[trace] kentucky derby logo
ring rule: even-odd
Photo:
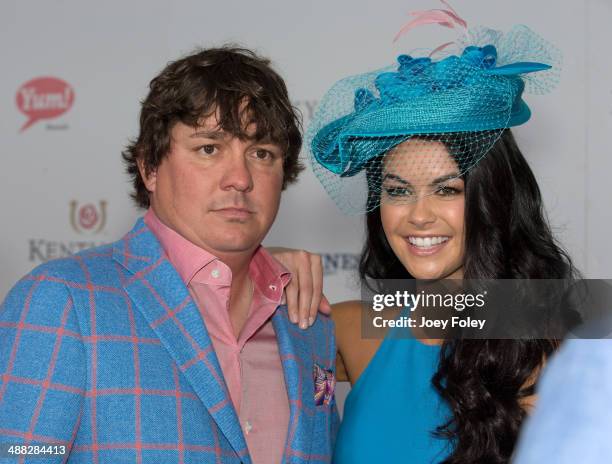
[[[85,249],[105,244],[105,240],[95,239],[93,236],[103,231],[107,220],[107,202],[104,200],[99,201],[97,205],[90,203],[81,205],[78,201],[74,200],[70,202],[70,224],[73,230],[84,237],[72,240],[65,240],[53,238],[39,237],[30,238],[28,241],[29,247],[29,260],[32,262],[44,262],[54,259],[68,257]]]
[[[70,222],[73,229],[79,233],[97,233],[101,232],[105,225],[106,221],[106,211],[107,201],[101,200],[97,206],[91,203],[79,206],[78,201],[74,200],[70,202]]]
[[[40,77],[31,80],[22,85],[18,90],[16,96],[16,104],[19,110],[28,118],[19,131],[22,132],[31,126],[39,120],[55,118],[67,112],[72,106],[74,102],[74,91],[70,85],[64,81],[60,79],[52,77]]]

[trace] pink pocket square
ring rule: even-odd
[[[333,397],[336,381],[333,371],[324,369],[317,364],[314,364],[313,372],[315,389],[314,396],[316,406],[324,405],[328,405]]]

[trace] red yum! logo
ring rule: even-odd
[[[74,100],[74,91],[68,83],[60,79],[52,77],[40,77],[31,80],[22,85],[18,90],[16,96],[16,104],[18,108],[28,119],[21,128],[20,132],[24,131],[39,120],[55,118],[65,113],[72,107]]]

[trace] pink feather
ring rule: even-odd
[[[409,31],[419,26],[426,24],[437,24],[444,27],[453,28],[459,26],[465,29],[467,28],[467,24],[445,0],[439,0],[450,9],[435,9],[411,12],[409,14],[416,17],[401,27],[400,31],[396,35],[393,40],[394,43],[400,37]]]

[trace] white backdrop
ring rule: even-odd
[[[306,126],[315,105],[326,89],[340,77],[392,64],[397,54],[454,40],[454,32],[434,26],[425,26],[392,43],[393,36],[408,19],[407,11],[441,7],[435,0],[349,0],[292,2],[277,0],[237,2],[139,0],[126,2],[4,0],[0,6],[0,157],[2,164],[0,171],[0,301],[15,281],[40,262],[95,244],[113,241],[127,231],[140,213],[131,205],[128,195],[130,189],[119,154],[129,138],[136,136],[139,102],[146,94],[148,82],[166,63],[197,47],[237,42],[270,57],[287,82],[294,103],[302,109]],[[587,277],[611,277],[612,250],[608,236],[612,227],[610,176],[612,163],[609,135],[612,131],[612,66],[610,56],[612,0],[512,0],[454,0],[453,5],[469,23],[505,30],[519,22],[527,25],[563,50],[564,60],[561,84],[547,96],[526,96],[534,114],[527,125],[514,130],[520,145],[537,174],[554,231]],[[284,193],[280,214],[265,243],[303,248],[324,254],[327,273],[325,290],[332,302],[357,296],[354,271],[362,241],[362,218],[340,216],[310,171],[305,171],[298,184]],[[21,131],[35,105],[52,107],[48,114],[63,114],[38,121]],[[50,79],[29,82],[42,76]]]

